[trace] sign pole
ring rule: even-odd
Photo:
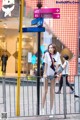
[[[38,32],[38,57],[37,70],[37,115],[39,115],[39,109],[40,105],[39,107],[40,99],[40,38],[41,34],[42,33]]]
[[[38,56],[37,69],[37,115],[39,115],[39,111],[41,110],[39,110],[40,106],[39,107],[40,99],[40,40],[41,34],[42,33],[38,32]],[[39,10],[42,6],[42,5],[39,1],[37,5],[37,6]]]

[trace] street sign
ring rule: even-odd
[[[31,25],[36,25],[37,23],[37,26],[42,26],[43,24],[43,18],[35,18],[37,19],[33,19],[31,22]]]
[[[36,14],[37,13],[43,13],[41,14],[45,13],[47,14],[48,13],[60,13],[60,8],[43,8],[39,9],[34,9],[34,13]]]
[[[56,19],[60,19],[60,14],[52,14],[50,13],[46,14],[42,14],[38,13],[40,14],[37,13],[35,15],[34,13],[34,18],[40,18],[38,17],[47,18],[51,18]]]
[[[25,32],[45,32],[45,28],[43,27],[29,27],[27,28],[22,28],[22,31]]]
[[[60,13],[59,15],[60,11],[60,8],[44,8],[40,9],[34,9],[34,18],[39,18],[40,17],[45,18],[49,18],[60,19]],[[57,14],[57,13],[58,13],[59,14]],[[57,16],[58,15],[58,18]]]

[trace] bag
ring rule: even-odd
[[[57,74],[63,73],[61,72],[64,70],[62,66],[59,66],[58,71],[57,69]]]

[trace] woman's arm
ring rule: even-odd
[[[44,71],[43,77],[47,77],[47,70],[48,64],[46,63],[45,62]]]
[[[44,55],[44,64],[45,62],[44,68],[44,72],[43,77],[47,77],[47,73],[48,63],[47,65],[48,61],[48,54],[46,52]]]
[[[67,64],[67,62],[65,61],[62,66],[64,70],[66,68]]]

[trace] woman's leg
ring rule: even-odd
[[[74,90],[70,83],[68,81],[68,76],[66,76],[66,85],[69,86],[72,91]]]
[[[44,83],[44,88],[43,92],[44,92],[42,100],[42,108],[44,108],[45,100],[46,100],[46,96],[48,89],[48,80],[45,80]]]
[[[55,98],[55,94],[54,96],[55,90],[55,80],[51,80],[50,93],[50,110],[52,110],[54,106],[53,107],[53,102]]]
[[[60,93],[63,83],[63,77],[62,74],[59,82],[59,90],[58,90]]]

